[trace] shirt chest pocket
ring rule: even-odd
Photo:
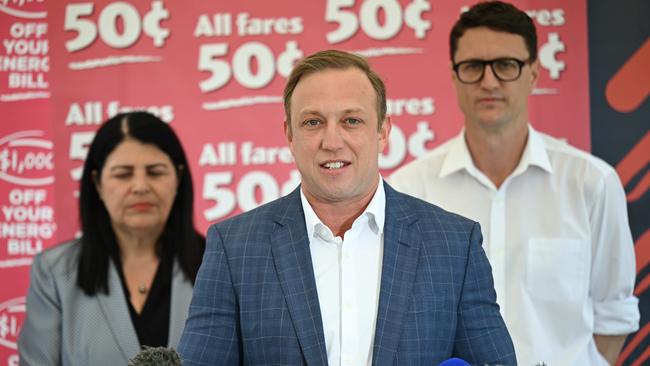
[[[580,301],[586,297],[588,286],[589,249],[587,240],[568,238],[532,238],[528,240],[525,274],[526,288],[532,297],[551,302],[571,302]]]

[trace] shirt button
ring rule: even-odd
[[[352,309],[352,305],[348,303],[349,304],[345,304],[344,307],[344,309],[349,311],[350,310]]]

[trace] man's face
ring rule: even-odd
[[[316,202],[323,203],[360,202],[373,196],[378,183],[378,155],[386,146],[390,128],[390,122],[387,118],[379,130],[376,106],[376,94],[369,80],[361,70],[354,68],[342,69],[328,69],[304,76],[298,83],[291,98],[291,127],[285,120],[285,134],[299,171],[302,177],[302,190],[312,204]]]
[[[523,65],[521,75],[517,80],[505,82],[497,80],[490,66],[485,67],[483,79],[475,84],[465,84],[459,81],[457,76],[452,69],[452,75],[460,107],[465,116],[466,127],[498,130],[517,123],[527,124],[527,97],[532,91],[538,75],[538,61],[531,64],[527,63]],[[529,53],[526,47],[523,37],[510,33],[494,31],[484,27],[467,29],[464,34],[458,41],[458,46],[454,59],[455,63],[471,60],[491,60],[499,58],[513,58],[523,61],[529,59]]]

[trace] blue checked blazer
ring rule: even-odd
[[[306,227],[298,188],[287,196],[211,227],[207,237],[207,246],[195,285],[188,318],[178,349],[185,365],[327,365],[326,347]],[[489,263],[481,245],[482,238],[478,224],[425,202],[397,192],[385,183],[386,215],[384,231],[384,248],[377,322],[373,350],[373,365],[435,365],[451,357],[460,357],[474,364],[516,364],[514,348],[498,307]]]

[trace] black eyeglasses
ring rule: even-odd
[[[520,76],[524,65],[529,62],[529,59],[524,60],[520,60],[513,58],[499,58],[491,60],[469,60],[460,62],[453,65],[453,68],[460,82],[468,84],[478,83],[483,79],[486,65],[490,65],[494,75],[499,80],[503,82],[516,81]]]

